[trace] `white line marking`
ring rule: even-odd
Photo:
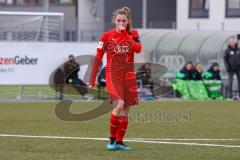
[[[240,148],[240,146],[238,145],[229,145],[213,144],[209,144],[195,143],[191,143],[175,142],[171,142],[157,141],[151,140],[153,141],[147,140],[140,140],[140,138],[136,139],[132,139],[134,138],[130,139],[126,139],[125,141],[132,142],[143,143],[160,144],[169,144],[180,145],[197,146],[217,147],[232,148]],[[24,135],[18,135],[4,134],[0,134],[0,137],[7,137],[24,138],[34,138],[51,139],[64,139],[81,140],[91,140],[102,141],[106,141],[109,139],[107,138],[99,138],[81,137],[73,137],[55,136],[42,136]],[[213,139],[206,139],[209,140],[215,140]],[[235,140],[233,139],[227,139],[230,140]],[[222,140],[224,139],[219,139]],[[189,138],[188,140],[190,140]]]
[[[126,140],[124,141],[137,142],[147,143],[158,144],[170,144],[181,145],[196,146],[202,146],[213,147],[217,147],[232,148],[240,148],[240,146],[238,145],[229,145],[213,144],[208,144],[196,143],[192,143],[176,142],[172,142],[156,141],[139,141],[135,140],[137,141],[131,140]]]
[[[130,140],[135,140],[150,141],[240,141],[240,139],[213,139],[207,138],[209,139],[205,138],[201,138],[197,139],[199,138],[188,139],[186,138],[182,139],[178,139],[164,138],[127,138]]]
[[[66,139],[81,140],[91,140],[106,141],[110,139],[107,138],[98,138],[82,137],[73,137],[57,136],[42,136],[26,135],[16,135],[4,134],[0,134],[0,137],[8,137],[23,138],[36,138],[51,139]]]

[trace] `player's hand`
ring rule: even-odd
[[[124,26],[120,25],[119,26],[120,31],[124,31],[126,28]]]

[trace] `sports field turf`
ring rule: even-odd
[[[181,101],[165,102],[160,100],[152,102],[142,102],[137,108],[133,108],[130,115],[130,123],[126,138],[132,141],[126,143],[135,149],[131,152],[115,151],[111,152],[104,149],[107,141],[100,139],[88,139],[90,138],[106,138],[109,136],[108,129],[108,124],[109,114],[87,122],[68,122],[57,119],[54,111],[56,103],[49,103],[45,102],[39,103],[0,103],[0,159],[7,160],[85,160],[123,160],[127,159],[134,160],[157,160],[161,159],[168,160],[240,160],[240,101]],[[77,102],[73,104],[71,111],[76,113],[84,112],[93,108],[99,103],[97,102]],[[146,138],[144,139],[135,139],[137,138]],[[83,140],[83,137],[87,139]]]

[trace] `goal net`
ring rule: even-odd
[[[9,42],[17,43],[20,42],[58,42],[63,41],[63,33],[64,27],[63,29],[64,13],[34,12],[6,12],[0,11],[0,43]],[[20,98],[18,99],[27,98],[48,99],[52,99],[55,97],[55,93],[48,85],[43,86],[35,85],[30,86],[22,85],[0,85],[0,100],[5,99]],[[0,74],[3,67],[5,66],[0,64]],[[0,56],[1,59],[1,53]]]
[[[35,12],[0,12],[0,41],[51,41],[55,42],[64,40],[63,39],[63,25],[64,15],[63,13]]]

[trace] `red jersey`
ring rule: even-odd
[[[131,30],[131,35],[125,30],[119,33],[114,29],[108,31],[103,33],[99,43],[97,49],[96,57],[94,62],[89,84],[93,86],[95,85],[95,81],[104,53],[108,54],[107,55],[106,78],[107,89],[111,100],[116,100],[120,99],[124,100],[127,106],[137,104],[137,93],[136,80],[134,70],[134,53],[141,53],[141,44],[138,40],[139,36],[137,30]]]

